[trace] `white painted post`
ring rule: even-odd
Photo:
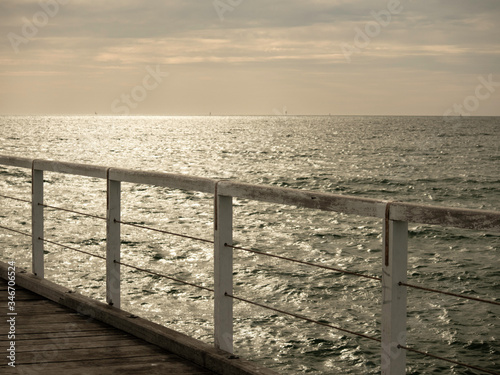
[[[32,174],[32,270],[33,274],[41,278],[44,278],[44,241],[39,238],[44,238],[44,216],[43,197],[44,193],[43,184],[43,170],[36,170],[33,163]]]
[[[386,220],[384,224],[384,246],[386,253],[383,260],[382,289],[382,341],[381,345],[382,349],[382,357],[381,366],[383,375],[400,375],[405,374],[406,360],[406,351],[397,347],[400,345],[406,346],[406,328],[407,296],[406,287],[398,285],[400,282],[407,282],[407,259],[408,237],[408,223],[400,221]]]
[[[107,191],[107,224],[106,267],[106,299],[107,303],[120,309],[120,264],[115,262],[120,262],[120,248],[121,244],[120,231],[120,225],[119,221],[121,216],[120,211],[120,207],[121,181],[109,180],[109,172],[108,170]]]
[[[216,191],[215,196],[214,241],[214,299],[214,326],[215,346],[220,349],[233,354],[233,303],[232,298],[225,295],[225,293],[233,294],[233,249],[224,245],[232,245],[232,197],[228,196],[219,196]]]

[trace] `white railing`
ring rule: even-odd
[[[381,366],[383,375],[405,374],[406,351],[420,352],[406,346],[406,318],[407,312],[406,289],[412,286],[407,283],[408,222],[500,232],[500,212],[440,207],[346,196],[217,180],[164,173],[148,172],[44,160],[38,160],[0,155],[0,165],[32,169],[32,272],[39,277],[44,278],[44,171],[63,173],[97,178],[107,180],[107,214],[105,219],[107,223],[106,268],[106,302],[120,308],[120,248],[121,240],[120,199],[122,182],[152,185],[214,194],[214,241],[214,276],[214,335],[216,347],[228,352],[233,353],[233,299],[246,300],[233,296],[233,244],[232,240],[233,198],[239,198],[377,218],[383,220],[382,301],[381,339],[371,338],[381,343]],[[487,373],[496,374],[490,370],[479,369]],[[500,303],[488,301],[496,305]]]

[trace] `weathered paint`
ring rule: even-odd
[[[0,165],[5,165],[24,168],[30,168],[34,166],[39,170],[79,175],[106,179],[109,172],[109,179],[117,181],[162,186],[179,189],[209,193],[213,193],[217,183],[220,195],[229,196],[272,203],[282,204],[362,216],[384,218],[387,201],[381,200],[293,189],[226,181],[220,181],[213,179],[158,172],[139,171],[135,170],[44,160],[38,160],[0,155]],[[448,226],[468,229],[485,230],[500,232],[500,212],[492,211],[443,207],[401,202],[391,202],[390,219],[394,220],[425,224]]]
[[[44,175],[43,171],[38,170],[33,167],[32,172],[32,272],[40,278],[44,278],[44,243],[42,240],[44,237],[44,209],[43,205],[44,195],[43,177]]]
[[[215,205],[217,218],[215,222],[217,223],[214,233],[214,332],[215,346],[220,349],[233,354],[233,300],[225,294],[233,294],[233,249],[225,246],[225,244],[232,245],[232,197],[216,195],[216,200]]]
[[[179,189],[209,193],[213,193],[216,180],[205,178],[176,174],[156,172],[140,171],[116,168],[111,168],[109,174],[111,179],[124,182],[144,184],[168,187],[174,189]]]
[[[121,190],[121,184],[119,181],[107,180],[107,229],[106,252],[106,299],[107,303],[120,309],[121,298],[120,275],[120,265],[121,253],[121,245],[120,220],[121,216],[120,212],[121,204],[120,200]]]
[[[407,294],[406,287],[399,285],[399,282],[406,282],[407,278],[408,222],[390,220],[384,223],[384,244],[388,246],[388,263],[383,262],[382,273],[382,301],[381,334],[381,367],[383,375],[400,375],[405,374],[406,360],[406,351],[397,347],[400,345],[406,345],[406,326],[407,304]]]

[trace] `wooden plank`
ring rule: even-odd
[[[91,337],[95,340],[99,340],[104,339],[115,337],[129,337],[128,334],[110,327],[111,328],[104,329],[86,330],[61,332],[60,330],[57,332],[43,332],[39,333],[19,334],[16,331],[16,341],[35,340],[53,339],[66,338],[80,338]]]
[[[14,287],[16,293],[15,294],[15,299],[16,303],[18,302],[29,301],[44,300],[43,297],[28,291]],[[8,299],[9,295],[7,293],[7,289],[1,292],[0,293],[0,302],[2,306],[7,306],[7,302],[11,301]]]
[[[106,179],[107,170],[109,169],[108,167],[86,164],[82,164],[49,160],[38,159],[34,161],[34,165],[36,169],[41,170],[82,176],[98,178],[102,179]]]
[[[434,206],[428,206],[417,204],[394,202],[390,204],[390,220],[405,221],[413,223],[420,223],[434,225],[438,225],[455,227],[467,229],[482,230],[490,230],[496,232],[500,232],[500,212],[495,211],[477,210],[454,208]]]
[[[266,202],[316,209],[327,211],[332,211],[368,217],[376,217],[383,218],[385,214],[385,207],[387,201],[364,198],[301,190],[268,186],[257,185],[225,181],[218,184],[218,194],[223,195]]]
[[[120,268],[121,252],[120,254],[121,244],[121,239],[120,235],[121,231],[120,221],[121,217],[121,182],[107,179],[107,204],[106,227],[107,236],[106,239],[106,302],[120,309],[121,301]]]
[[[51,338],[32,340],[25,340],[17,344],[17,350],[16,348],[17,353],[50,350],[51,346],[55,349],[73,350],[80,349],[96,349],[101,348],[105,349],[109,348],[131,346],[147,346],[152,345],[146,343],[142,340],[135,338],[129,334],[124,336],[100,336],[96,340],[93,336],[79,337],[75,338],[63,337]]]
[[[107,325],[99,321],[93,321],[87,317],[81,316],[81,320],[77,319],[78,315],[67,318],[59,317],[60,318],[44,319],[48,322],[42,322],[34,320],[30,322],[23,321],[23,319],[17,319],[19,324],[16,325],[16,332],[19,334],[38,333],[49,332],[66,331],[64,332],[71,331],[76,332],[84,330],[97,330],[107,328]],[[7,332],[7,326],[2,324],[0,327],[0,334]],[[93,326],[88,325],[89,322],[94,322]]]
[[[0,165],[5,165],[24,168],[31,169],[32,165],[32,159],[25,158],[21,157],[17,157],[4,155],[0,155]]]
[[[25,308],[29,314],[17,314],[16,319],[16,373],[33,374],[47,373],[54,374],[93,374],[103,372],[121,374],[131,373],[140,374],[170,373],[175,374],[212,374],[212,373],[156,346],[83,315],[50,301],[33,300],[17,303],[15,309]],[[0,337],[0,351],[7,352],[11,343],[7,338],[7,324],[3,321],[0,325],[2,333]],[[0,367],[0,373],[13,371],[4,361]],[[16,295],[33,294],[16,285]],[[29,326],[35,333],[27,334],[19,333]],[[44,333],[46,325],[58,332]],[[94,330],[79,331],[78,326],[88,328],[93,326]],[[6,281],[0,280],[0,285],[5,285]]]
[[[276,375],[275,372],[239,358],[235,358],[227,353],[183,334],[141,318],[132,318],[130,313],[75,293],[68,293],[68,289],[60,286],[48,280],[38,278],[32,274],[26,274],[16,273],[16,282],[18,286],[27,288],[39,294],[70,308],[85,310],[88,315],[92,316],[91,321],[97,324],[97,320],[104,322],[155,345],[219,374],[232,375]],[[7,264],[0,261],[0,277],[5,279],[7,275]],[[77,323],[67,323],[72,325]]]
[[[44,200],[44,174],[42,170],[38,170],[33,166],[32,175],[32,272],[41,278],[44,278],[44,241],[41,240],[44,238],[44,206],[43,208]]]
[[[36,324],[27,326],[27,325],[16,326],[16,337],[24,335],[39,334],[45,334],[65,332],[72,332],[75,334],[83,332],[95,332],[95,331],[104,333],[108,330],[112,330],[114,328],[109,328],[109,326],[89,326],[86,321],[79,322],[75,322],[67,324],[62,325],[55,321],[53,323],[41,325],[36,325]],[[0,328],[0,335],[6,335],[8,331],[3,325]]]
[[[233,241],[233,234],[232,236],[233,224],[232,197],[216,195],[216,220],[214,224],[215,228],[214,256],[214,339],[216,347],[229,353],[233,353],[233,300],[225,294],[233,294],[233,252],[232,248],[226,247],[225,244],[232,245]]]
[[[166,173],[142,171],[138,171],[118,168],[111,168],[109,172],[109,179],[117,181],[162,186],[174,189],[179,189],[193,191],[198,191],[208,193],[213,193],[215,187],[216,181],[208,178],[196,177],[185,175]]]
[[[44,314],[53,312],[57,313],[61,313],[70,311],[70,309],[52,302],[45,299],[40,299],[18,300],[16,297],[16,307],[18,315],[27,314],[31,314],[30,310],[36,310],[38,314]],[[7,303],[3,301],[0,305],[0,311],[7,308]]]
[[[215,184],[219,183],[219,194],[223,195],[268,202],[329,211],[333,211],[362,216],[384,218],[385,208],[388,201],[350,196],[291,189],[226,181],[217,181],[212,179],[156,172],[138,171],[119,168],[109,168],[101,166],[42,160],[38,160],[0,155],[0,164],[19,167],[30,168],[33,164],[37,169],[100,178],[105,179],[108,171],[111,179],[119,181],[154,185],[186,190],[214,193]],[[440,207],[398,202],[391,202],[391,219],[393,220],[480,230],[500,231],[500,212]]]
[[[125,365],[122,359],[98,359],[69,362],[49,363],[45,363],[43,367],[43,372],[48,374],[61,375],[71,374],[72,375],[91,375],[103,373],[103,369],[106,374],[126,375],[145,374],[162,375],[167,374],[171,375],[180,374],[213,374],[213,373],[178,358],[173,358],[161,356],[140,356],[140,357],[130,357]],[[35,370],[30,365],[17,366],[21,373],[31,374],[28,370]],[[42,370],[37,368],[36,370]]]
[[[54,307],[48,304],[44,306],[42,305],[34,307],[24,303],[16,302],[16,310],[17,316],[29,316],[33,315],[33,311],[36,311],[36,316],[46,316],[61,315],[71,313],[75,312],[66,308],[58,306]],[[0,306],[0,311],[8,311],[6,306]],[[32,303],[39,302],[46,302],[43,300],[33,300]],[[55,321],[58,318],[54,318]]]
[[[397,347],[406,344],[407,288],[398,284],[400,282],[406,282],[407,278],[408,222],[390,221],[384,224],[384,246],[387,246],[388,256],[383,262],[382,283],[382,300],[381,343],[381,365],[382,375],[399,375],[405,373],[406,361],[406,351]],[[385,227],[389,224],[389,228]]]
[[[82,367],[75,369],[66,369],[62,370],[57,366],[47,366],[46,368],[47,374],[54,375],[91,375],[100,374],[104,367],[107,375],[163,375],[167,374],[172,375],[177,375],[188,374],[197,375],[212,374],[212,372],[200,368],[198,369],[194,369],[190,366],[183,367],[177,363],[157,363],[131,364],[126,366],[122,365],[117,365],[113,366],[107,365],[100,365],[98,361],[97,364],[93,366]]]
[[[153,354],[160,355],[165,354],[165,351],[152,344],[148,344],[119,347],[101,347],[66,350],[63,345],[56,342],[47,344],[45,350],[27,351],[28,352],[20,351],[19,345],[16,346],[16,363],[23,364],[33,364],[47,362],[69,362],[87,359],[95,360],[100,359],[127,358]]]
[[[35,340],[57,340],[76,339],[80,340],[88,338],[98,341],[112,339],[134,337],[118,330],[111,328],[107,330],[76,331],[76,332],[68,331],[70,332],[60,332],[38,333],[20,334],[16,332],[16,341],[22,342],[26,341]],[[1,337],[0,341],[9,341],[7,337]]]
[[[80,322],[83,317],[77,313],[73,311],[72,313],[62,314],[58,314],[57,318],[53,315],[40,315],[36,314],[26,315],[17,315],[16,319],[17,325],[21,326],[26,325],[43,325],[47,323],[52,323],[57,322],[62,326],[66,323]]]
[[[4,293],[0,293],[0,300],[6,300],[6,296],[8,296],[7,292],[8,290],[8,286],[7,281],[0,279],[2,283],[1,285],[2,287],[0,290],[6,292]],[[36,297],[40,297],[40,296],[32,292],[25,289],[21,289],[18,291],[16,291],[16,295],[20,295]],[[11,283],[11,288],[16,288],[16,284],[12,285]]]

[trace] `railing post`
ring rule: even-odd
[[[400,375],[405,374],[406,360],[406,351],[398,347],[398,345],[406,346],[406,328],[407,296],[406,287],[399,285],[399,282],[407,282],[408,222],[389,220],[389,205],[386,214],[386,219],[384,223],[384,244],[385,252],[383,262],[382,285],[382,341],[381,345],[382,349],[381,367],[383,375]]]
[[[120,231],[120,205],[121,181],[109,180],[109,171],[108,169],[107,190],[107,234],[106,257],[106,299],[107,303],[120,309],[120,263],[120,249],[121,244]]]
[[[216,190],[215,197],[214,239],[214,326],[215,346],[220,349],[233,354],[233,302],[231,297],[226,296],[226,293],[232,294],[233,290],[233,255],[232,248],[225,246],[225,244],[232,245],[232,197],[218,195]]]
[[[35,164],[33,161],[32,174],[32,273],[41,278],[44,278],[44,241],[42,240],[44,237],[44,216],[43,197],[44,193],[43,182],[43,170],[39,170],[35,169]]]

